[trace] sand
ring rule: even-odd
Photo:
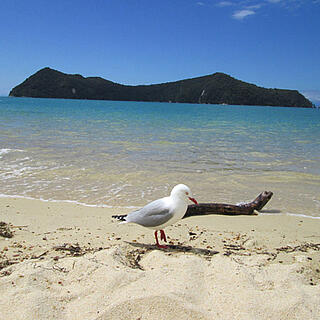
[[[134,225],[119,225],[110,215],[129,212],[129,209],[87,207],[71,203],[48,202],[15,198],[1,198],[0,203],[0,220],[9,223],[14,234],[13,238],[0,237],[0,319],[69,319],[141,319],[320,319],[320,220],[308,218],[281,215],[247,216],[230,217],[220,216],[192,217],[165,229],[168,240],[179,247],[174,250],[159,250],[149,244],[154,244],[153,231]],[[204,250],[182,251],[190,247]]]

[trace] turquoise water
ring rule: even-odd
[[[268,188],[275,193],[270,212],[301,214],[320,216],[320,111],[313,109],[180,104],[49,99],[16,98],[0,97],[0,194],[8,196],[21,196],[51,200],[62,200],[75,201],[92,205],[123,206],[139,206],[150,200],[164,195],[177,183],[183,182],[189,185],[201,201],[225,202],[247,200],[255,197],[260,192]]]

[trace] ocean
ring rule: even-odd
[[[264,190],[271,191],[275,194],[262,214],[288,214],[320,217],[320,110],[311,109],[271,107],[182,104],[137,102],[74,100],[0,97],[0,196],[35,198],[50,201],[69,201],[87,205],[126,208],[139,207],[154,199],[167,195],[175,184],[184,183],[189,186],[198,202],[210,202],[235,203],[251,200]]]

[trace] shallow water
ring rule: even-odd
[[[0,97],[0,195],[21,196],[47,200],[69,200],[87,204],[126,207],[140,206],[151,200],[166,195],[175,184],[184,183],[190,186],[199,202],[238,202],[251,199],[264,190],[274,191],[274,197],[266,208],[267,213],[302,214],[320,217],[320,111],[314,109],[203,105],[135,102],[94,101],[78,100],[18,98]]]

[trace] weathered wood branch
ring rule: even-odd
[[[206,215],[216,214],[223,215],[254,215],[254,211],[260,211],[267,203],[272,197],[273,193],[269,191],[265,191],[257,196],[257,198],[250,202],[236,205],[227,204],[219,203],[200,203],[197,205],[189,205],[186,213],[183,218],[186,218],[191,216]]]

